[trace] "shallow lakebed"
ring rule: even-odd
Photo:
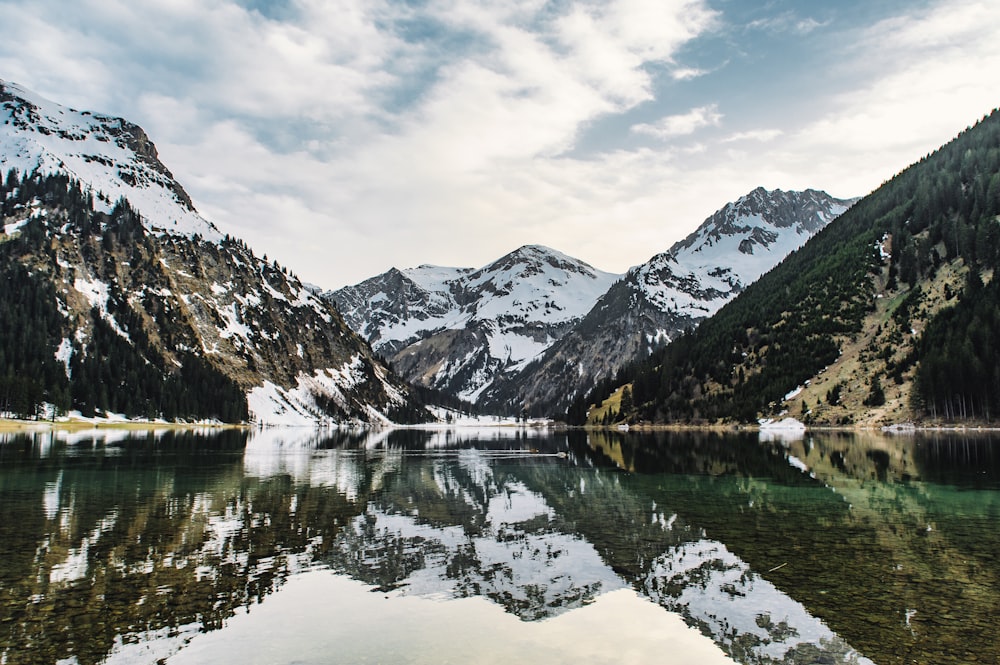
[[[1000,662],[1000,560],[1000,438],[925,433],[894,437],[826,432],[785,440],[756,434],[557,432],[496,428],[479,430],[347,432],[291,430],[195,432],[49,432],[0,436],[0,661],[7,663],[618,663],[945,663]]]

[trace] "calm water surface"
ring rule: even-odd
[[[277,430],[260,433],[44,434],[0,438],[0,663],[620,663],[1000,663],[1000,438],[952,435],[889,437],[815,433],[801,440],[760,440],[757,435],[573,433],[548,434],[510,430],[432,432],[322,433]]]

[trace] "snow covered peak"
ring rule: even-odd
[[[478,273],[491,274],[498,274],[513,269],[519,269],[524,275],[544,271],[551,272],[552,269],[559,271],[578,273],[594,278],[602,273],[584,262],[542,245],[524,245],[481,269]]]
[[[336,302],[347,323],[369,341],[375,350],[391,358],[396,369],[409,378],[474,400],[501,373],[517,369],[542,353],[582,318],[620,275],[604,272],[555,250],[539,245],[525,245],[479,269],[445,268],[425,265],[407,270],[393,270],[327,295]]]
[[[468,275],[461,285],[477,294],[476,319],[495,318],[506,315],[515,317],[522,321],[531,320],[550,322],[561,322],[582,317],[620,275],[600,271],[584,262],[540,245],[526,245]]]
[[[412,268],[399,271],[400,275],[411,281],[425,290],[431,292],[450,293],[450,284],[464,275],[473,271],[469,268],[460,268],[436,266],[424,264],[416,268]]]
[[[36,170],[46,174],[65,173],[93,191],[97,202],[110,210],[119,198],[124,198],[143,216],[145,226],[153,232],[190,236],[197,234],[208,240],[222,240],[217,228],[197,213],[188,195],[158,158],[156,149],[142,128],[121,118],[85,111],[78,111],[48,100],[16,84],[0,79],[0,162],[5,170],[14,167],[24,174]]]
[[[717,211],[688,236],[669,249],[630,271],[628,279],[633,282],[635,290],[641,292],[661,310],[683,313],[697,320],[709,316],[852,205],[856,199],[836,199],[823,192],[810,189],[799,192],[757,188]]]
[[[689,236],[672,247],[670,252],[676,255],[695,252],[720,254],[707,250],[728,238],[735,240],[738,251],[744,254],[753,254],[756,248],[768,249],[783,234],[782,230],[789,230],[806,239],[845,211],[856,199],[841,200],[833,198],[824,192],[808,189],[800,192],[776,190],[769,191],[760,187],[726,205],[707,219]],[[803,242],[794,242],[796,247]]]

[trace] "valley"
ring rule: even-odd
[[[837,199],[819,190],[787,191],[758,188],[715,212],[685,238],[624,273],[610,273],[543,245],[524,245],[481,267],[401,267],[331,292],[303,283],[288,267],[266,259],[201,217],[142,129],[126,120],[61,106],[5,81],[0,96],[3,112],[0,257],[6,283],[0,378],[0,410],[12,417],[113,414],[134,418],[285,425],[403,424],[464,417],[544,418],[576,425],[739,425],[782,416],[821,426],[878,427],[901,423],[989,423],[999,410],[988,355],[980,343],[964,361],[985,392],[936,394],[934,374],[962,344],[948,336],[944,318],[957,316],[985,336],[995,323],[988,313],[967,312],[973,291],[992,303],[1000,208],[995,121],[991,116],[863,199]],[[611,395],[619,406],[611,413],[600,405]]]

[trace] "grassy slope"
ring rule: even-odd
[[[915,376],[924,350],[919,336],[941,308],[961,302],[960,293],[970,265],[988,283],[998,258],[1000,214],[1000,114],[994,114],[897,176],[852,208],[687,337],[678,340],[630,377],[638,408],[627,418],[631,421],[704,424],[723,422],[751,422],[758,417],[787,413],[827,424],[878,424],[928,418],[913,398]],[[877,378],[887,400],[881,405],[864,404]],[[842,393],[837,405],[827,403],[827,391],[839,383]],[[805,384],[803,392],[784,403],[784,395]],[[891,259],[882,256],[879,247],[891,251]]]

